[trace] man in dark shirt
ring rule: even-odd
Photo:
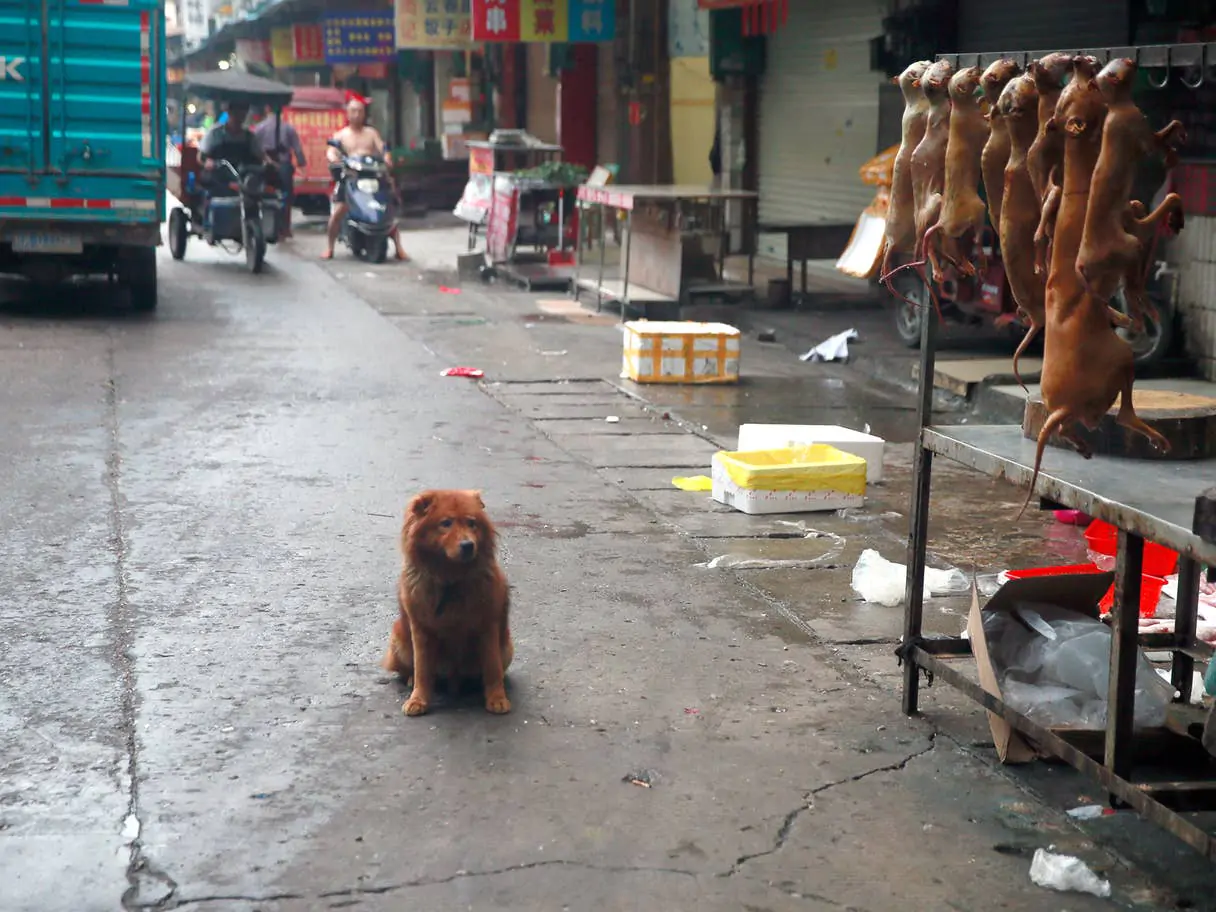
[[[236,167],[256,165],[266,161],[266,155],[262,145],[255,134],[244,125],[249,113],[248,104],[234,102],[227,106],[228,117],[226,121],[211,128],[204,137],[199,150],[206,171],[213,171],[219,160],[227,160]]]
[[[292,238],[291,215],[294,196],[293,187],[293,174],[296,167],[303,169],[307,163],[301,140],[293,125],[269,110],[266,115],[252,130],[264,148],[279,166],[281,188],[284,194],[280,237]]]

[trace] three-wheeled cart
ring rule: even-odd
[[[184,258],[189,237],[193,236],[236,253],[243,252],[250,272],[259,273],[263,266],[267,245],[277,243],[282,194],[274,188],[278,181],[278,169],[270,164],[238,168],[221,161],[210,175],[205,175],[199,155],[199,148],[185,140],[185,120],[187,105],[182,104],[182,145],[169,155],[167,181],[168,190],[182,204],[169,212],[168,237],[171,254],[176,261]],[[187,96],[229,104],[240,103],[253,107],[270,107],[278,116],[292,100],[293,88],[287,85],[233,69],[190,75],[184,86]],[[231,195],[209,195],[205,187],[209,182],[213,187],[225,182]]]
[[[485,232],[485,269],[531,290],[549,289],[568,290],[572,276],[566,248],[576,243],[577,219],[576,191],[578,184],[542,174],[545,165],[562,163],[563,147],[542,142],[520,130],[498,130],[486,141],[468,141],[470,177],[455,214],[469,223],[469,251],[475,250],[477,233]]]

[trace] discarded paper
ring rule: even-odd
[[[1070,856],[1054,853],[1040,848],[1035,852],[1030,869],[1030,875],[1032,882],[1041,887],[1061,892],[1077,892],[1086,893],[1102,898],[1109,898],[1111,891],[1110,882],[1100,878],[1080,859]]]
[[[847,330],[832,336],[800,356],[801,360],[810,362],[821,361],[847,361],[849,356],[848,349],[848,342],[858,339],[859,335],[855,329],[851,328]]]
[[[672,479],[672,484],[680,490],[694,492],[705,492],[712,491],[712,480],[709,476],[700,475],[696,476],[677,476]]]

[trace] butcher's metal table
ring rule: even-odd
[[[996,478],[1003,478],[1025,490],[1032,474],[1035,445],[1015,426],[942,427],[930,425],[937,321],[930,312],[922,324],[919,412],[921,427],[915,464],[908,548],[904,631],[897,654],[904,666],[903,709],[909,716],[918,712],[921,675],[938,678],[970,697],[1046,750],[1100,784],[1116,800],[1125,803],[1208,858],[1216,862],[1216,837],[1185,813],[1216,810],[1216,780],[1159,782],[1133,781],[1136,741],[1134,726],[1135,680],[1139,645],[1173,652],[1171,680],[1183,710],[1190,701],[1195,661],[1211,659],[1213,647],[1196,639],[1201,564],[1216,565],[1216,543],[1196,535],[1198,500],[1216,481],[1216,460],[1165,462],[1097,457],[1086,461],[1074,452],[1048,447],[1034,492],[1053,505],[1080,510],[1119,528],[1116,564],[1115,603],[1110,620],[1112,630],[1107,721],[1100,761],[1082,749],[1084,737],[1038,725],[983,688],[958,667],[958,660],[972,656],[970,640],[962,638],[926,638],[923,634],[923,585],[926,557],[933,455],[938,455]],[[1175,632],[1139,636],[1139,610],[1144,542],[1152,541],[1180,552]],[[1162,736],[1176,736],[1179,756],[1200,745],[1188,726],[1185,735],[1166,731]]]
[[[577,249],[573,293],[576,299],[583,290],[595,294],[598,311],[605,300],[620,301],[622,321],[632,306],[644,314],[651,303],[665,309],[665,317],[699,289],[727,294],[731,289],[750,290],[754,274],[758,194],[750,191],[727,190],[691,185],[621,185],[591,186],[585,184],[578,189],[578,200],[586,205],[624,212],[626,224],[619,277],[605,277],[605,241],[606,213],[601,212],[598,271],[594,279],[583,274],[582,244]],[[748,256],[748,279],[746,285],[726,282],[722,274],[726,255],[741,252]],[[732,227],[725,211],[728,204],[740,205],[739,229],[742,237],[742,250],[729,249]],[[716,262],[706,263],[691,241],[707,235],[717,237]]]

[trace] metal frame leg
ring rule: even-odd
[[[611,210],[599,203],[599,236],[599,268],[596,293],[596,307],[597,313],[602,310],[605,261],[605,249],[606,243],[605,234],[607,217],[606,213]]]
[[[1188,704],[1192,695],[1195,662],[1191,656],[1182,651],[1194,641],[1197,626],[1198,602],[1201,569],[1198,561],[1183,557],[1180,563],[1176,607],[1175,632],[1175,650],[1173,656],[1171,680],[1174,687],[1180,694],[1179,703]]]
[[[1133,759],[1131,750],[1134,731],[1135,681],[1138,652],[1139,607],[1143,567],[1144,538],[1120,529],[1118,536],[1117,570],[1111,628],[1112,632],[1104,765],[1120,778],[1129,779]]]
[[[907,554],[907,568],[904,627],[901,648],[905,650],[903,659],[904,681],[902,708],[906,715],[915,715],[918,711],[920,671],[909,651],[911,646],[921,639],[923,624],[923,590],[928,534],[933,453],[923,447],[923,439],[918,431],[916,460],[913,467],[913,493]],[[922,322],[919,384],[918,423],[922,430],[931,424],[934,386],[937,322],[928,313]]]
[[[632,234],[632,221],[633,209],[628,209],[626,219],[625,236],[622,251],[622,269],[621,322],[626,322],[626,311],[630,304],[629,281],[630,266],[629,262]]]

